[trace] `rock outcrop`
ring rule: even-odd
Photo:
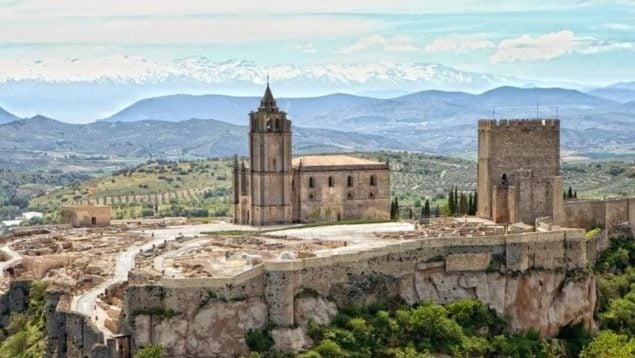
[[[531,328],[537,329],[543,336],[556,336],[561,327],[582,322],[588,329],[593,327],[593,311],[596,301],[596,283],[593,275],[583,271],[571,271],[567,273],[561,271],[543,270],[528,271],[522,274],[493,272],[447,273],[441,268],[432,267],[401,278],[400,295],[408,304],[415,304],[427,300],[443,304],[464,298],[476,298],[492,307],[501,315],[507,315],[511,318],[510,328],[514,330],[527,330]]]
[[[173,356],[201,357],[208,356],[223,356],[228,352],[233,352],[238,355],[247,355],[249,351],[245,341],[245,334],[250,329],[263,329],[267,323],[267,305],[260,299],[249,299],[242,301],[214,301],[194,310],[190,309],[170,317],[159,314],[138,314],[134,320],[137,345],[143,346],[158,342],[165,347],[168,355]],[[188,302],[183,302],[185,307]]]

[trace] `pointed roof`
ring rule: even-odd
[[[267,109],[277,109],[277,105],[274,97],[270,88],[268,77],[267,79],[267,86],[264,94],[261,100],[261,103],[260,108]]]

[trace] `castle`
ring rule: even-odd
[[[534,226],[537,219],[548,217],[555,224],[561,224],[563,219],[563,181],[560,175],[560,120],[544,120],[480,120],[478,124],[478,216],[492,220],[498,223],[521,223]]]
[[[390,171],[388,163],[379,162],[341,155],[325,156],[309,156],[292,158],[292,132],[291,121],[287,119],[287,114],[279,109],[270,88],[268,82],[258,110],[249,114],[249,164],[239,163],[235,158],[233,170],[233,215],[235,223],[247,225],[266,225],[316,221],[334,221],[364,218],[389,218],[390,196]]]

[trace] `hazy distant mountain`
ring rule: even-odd
[[[594,96],[605,98],[624,103],[635,100],[635,82],[620,82],[604,88],[600,88],[589,91],[588,93]]]
[[[85,122],[109,116],[123,106],[141,99],[178,93],[197,94],[220,93],[234,95],[261,95],[268,74],[278,96],[318,96],[336,92],[379,94],[371,97],[392,97],[396,95],[429,89],[453,91],[480,92],[505,85],[525,87],[527,80],[481,73],[463,71],[436,64],[406,63],[370,63],[261,66],[249,61],[235,60],[219,63],[212,62],[203,57],[186,58],[168,62],[155,62],[136,57],[114,56],[105,58],[60,60],[48,59],[33,61],[0,61],[0,90],[4,103],[8,103],[15,112],[23,116],[31,116],[40,113],[69,122]],[[10,68],[12,72],[3,72],[3,68]],[[533,82],[539,87],[547,84]]]
[[[12,114],[1,108],[0,109],[0,124],[3,124],[8,123],[12,121],[20,119],[20,118]]]
[[[461,92],[447,92],[435,90],[423,91],[391,99],[381,99],[339,94],[310,98],[277,99],[279,107],[288,112],[295,124],[306,127],[329,128],[343,128],[366,132],[366,127],[373,127],[372,131],[389,127],[391,122],[422,122],[433,121],[443,124],[455,117],[468,118],[491,117],[493,110],[501,116],[508,116],[514,118],[528,118],[535,117],[537,104],[544,115],[556,117],[556,109],[565,116],[574,112],[598,108],[611,108],[618,105],[616,102],[582,93],[578,91],[555,88],[541,88],[527,89],[511,87],[501,87],[477,95]],[[198,96],[184,95],[177,95],[146,99],[136,103],[107,119],[109,121],[121,121],[126,122],[150,119],[169,121],[177,121],[192,118],[213,118],[235,124],[246,124],[248,112],[257,108],[259,101],[259,97],[238,97],[211,95]]]
[[[39,116],[0,125],[0,150],[27,151],[60,151],[77,152],[101,155],[112,155],[142,157],[179,157],[187,155],[206,157],[212,156],[247,155],[247,127],[234,125],[214,120],[193,119],[181,122],[143,121],[128,123],[103,121],[82,125],[65,123],[44,117]],[[391,140],[380,136],[348,133],[324,129],[311,129],[295,127],[294,132],[294,150],[299,153],[314,152],[333,152],[382,149],[405,149],[398,146]]]
[[[251,110],[256,110],[259,104],[260,97],[237,97],[218,95],[172,95],[141,100],[110,117],[106,121],[125,122],[144,120],[179,121],[191,118],[213,118],[233,124],[247,124],[247,115]],[[277,103],[280,109],[288,112],[292,119],[299,118],[308,118],[334,112],[341,108],[362,105],[372,105],[382,100],[343,94],[334,94],[325,96],[309,98],[277,99]]]
[[[278,99],[279,106],[288,112],[294,124],[294,146],[297,151],[312,152],[389,149],[472,155],[476,150],[476,123],[479,118],[560,118],[562,127],[562,144],[565,149],[583,153],[633,153],[635,138],[635,102],[624,104],[575,91],[556,88],[530,89],[501,87],[478,95],[461,92],[423,91],[392,99],[381,99],[339,94],[310,98]],[[251,97],[174,95],[139,101],[108,119],[84,125],[73,125],[40,117],[13,122],[0,126],[0,148],[32,150],[77,150],[95,153],[137,156],[212,156],[246,153],[247,113],[259,106],[259,97]],[[217,120],[192,120],[188,118],[214,118]]]

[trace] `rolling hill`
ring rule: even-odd
[[[560,118],[563,148],[577,156],[599,158],[608,155],[623,158],[635,157],[635,107],[630,103],[625,104],[573,90],[557,88],[530,88],[500,87],[477,95],[462,92],[422,91],[391,99],[381,99],[343,94],[306,98],[278,98],[279,107],[289,113],[295,128],[294,144],[297,152],[323,152],[361,150],[411,150],[473,157],[476,150],[476,122],[482,118],[537,118]],[[2,138],[1,147],[27,150],[87,150],[99,154],[143,157],[219,156],[246,152],[246,132],[247,114],[259,105],[258,97],[172,95],[139,101],[107,119],[84,125],[78,125],[56,122],[40,117],[12,123],[7,127],[0,127]],[[190,118],[215,118],[208,122]]]
[[[76,152],[105,156],[146,157],[181,157],[185,156],[202,157],[241,155],[247,154],[247,128],[209,119],[195,119],[179,122],[151,121],[142,121],[127,123],[102,121],[83,125],[65,123],[44,117],[40,116],[8,123],[0,126],[0,150],[9,151],[39,151]],[[374,135],[339,132],[334,130],[294,127],[294,151],[299,152],[333,152],[357,150],[368,151],[376,148],[395,149],[404,149],[389,139]]]
[[[0,125],[3,124],[11,122],[17,120],[21,119],[20,118],[10,113],[2,108],[0,108]]]

